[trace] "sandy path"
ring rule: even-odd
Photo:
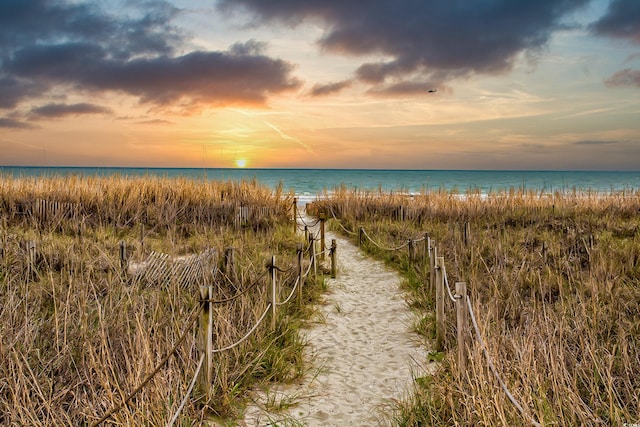
[[[256,393],[254,406],[247,408],[244,419],[245,426],[288,425],[325,426],[374,426],[386,424],[381,416],[391,399],[400,398],[409,392],[414,376],[424,373],[427,350],[416,333],[411,332],[413,317],[406,305],[403,294],[399,287],[400,277],[382,263],[365,256],[359,249],[345,239],[327,232],[327,243],[335,238],[337,242],[338,275],[336,279],[327,279],[328,292],[324,295],[324,303],[318,307],[322,318],[302,331],[307,342],[307,351],[313,367],[300,384],[274,387],[267,392]],[[267,413],[264,407],[272,407],[273,402],[294,403],[285,412]]]

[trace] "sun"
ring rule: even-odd
[[[239,168],[245,168],[247,165],[247,160],[245,159],[236,159],[235,162],[236,167]]]

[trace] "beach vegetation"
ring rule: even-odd
[[[445,261],[448,284],[466,281],[468,293],[486,349],[507,388],[522,407],[522,412],[513,405],[490,369],[478,339],[471,335],[466,370],[461,370],[456,357],[456,321],[454,305],[447,300],[443,358],[429,381],[416,381],[413,395],[397,405],[393,423],[404,426],[441,425],[558,425],[620,425],[637,422],[640,412],[640,193],[632,191],[606,193],[573,191],[549,193],[522,189],[486,194],[471,190],[463,195],[442,190],[413,195],[342,189],[327,194],[311,207],[334,218],[334,228],[405,275],[411,305],[418,313],[417,330],[422,332],[426,340],[433,340],[433,291],[429,284],[428,254],[420,242],[410,263],[407,247],[389,251],[410,239],[419,240],[426,232]],[[376,244],[360,237],[361,226]]]

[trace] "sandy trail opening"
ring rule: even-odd
[[[251,426],[286,425],[327,426],[375,426],[388,424],[388,418],[383,417],[389,408],[389,403],[410,393],[413,377],[425,375],[427,350],[425,343],[412,329],[414,318],[405,301],[405,295],[400,288],[401,277],[382,263],[364,255],[359,249],[347,240],[328,231],[325,237],[328,245],[332,238],[337,240],[338,275],[336,279],[326,279],[328,290],[318,308],[320,318],[312,319],[302,332],[307,344],[306,352],[311,368],[299,384],[272,387],[267,391],[255,392],[254,404],[247,408],[241,425]],[[285,411],[270,412],[276,406],[287,407]]]

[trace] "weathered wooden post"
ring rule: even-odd
[[[126,245],[124,241],[125,240],[121,240],[119,245],[120,265],[123,274],[126,274],[128,266],[128,262],[126,250]]]
[[[234,287],[237,282],[237,278],[235,266],[235,248],[231,247],[227,247],[224,252],[223,265],[223,271],[226,276],[231,280],[234,285]]]
[[[297,220],[298,216],[297,211],[297,198],[294,198],[293,201],[293,221],[294,233],[298,232],[297,231]]]
[[[336,278],[336,252],[337,248],[336,239],[332,239],[331,249],[330,253],[331,257],[331,278]]]
[[[436,333],[436,351],[441,352],[444,348],[445,320],[445,314],[444,307],[445,299],[444,288],[445,284],[443,267],[444,263],[444,257],[437,257],[436,260],[435,270],[436,280]]]
[[[36,273],[36,243],[33,239],[26,242],[27,248],[27,252],[28,274],[30,280],[35,279]]]
[[[272,255],[269,267],[271,278],[271,282],[269,286],[269,290],[268,295],[271,306],[271,327],[273,331],[275,331],[276,325],[276,310],[277,304],[276,274],[275,255]]]
[[[425,260],[425,265],[426,263],[426,262],[429,258],[429,252],[430,240],[429,233],[425,232],[424,235],[424,256],[423,260]]]
[[[311,233],[309,237],[310,253],[310,260],[312,267],[311,267],[313,271],[314,275],[314,279],[317,279],[317,264],[316,255],[315,244],[315,240],[312,234]]]
[[[309,230],[307,225],[305,225],[304,228],[304,233],[305,237],[304,238],[305,242],[309,241]]]
[[[464,245],[467,246],[469,245],[470,237],[470,225],[469,221],[465,221],[464,224],[464,228],[463,232],[464,236]]]
[[[296,243],[297,259],[297,273],[299,280],[297,292],[297,296],[298,304],[302,306],[302,291],[304,279],[302,272],[303,248],[303,243]]]
[[[547,262],[547,248],[546,243],[544,240],[542,243],[542,256],[543,262],[546,266]]]
[[[466,282],[456,282],[455,286],[456,290],[456,304],[457,326],[458,359],[458,362],[460,373],[466,370],[467,362],[467,354],[466,352],[468,336],[468,318],[467,303]]]
[[[359,246],[363,246],[364,240],[364,229],[365,228],[361,227],[359,229]]]
[[[320,258],[323,262],[325,259],[325,251],[326,247],[325,244],[325,230],[326,214],[324,213],[320,213],[319,217],[320,221],[320,237],[321,241],[320,248],[321,253],[320,254]]]
[[[141,222],[140,225],[140,241],[141,253],[144,254],[144,223]]]
[[[212,360],[213,356],[213,315],[212,311],[213,305],[213,286],[200,286],[200,303],[202,306],[199,321],[199,333],[198,338],[199,348],[205,355],[203,364],[203,368],[200,372],[198,380],[198,386],[200,394],[206,396],[206,403],[210,402],[212,396],[213,366]]]
[[[435,245],[435,240],[430,239],[429,246],[429,250],[430,272],[430,276],[429,291],[431,295],[434,295],[436,285],[435,284],[435,269],[437,253],[437,249]]]
[[[415,257],[415,254],[414,243],[413,239],[409,239],[408,242],[408,254],[409,264],[410,264],[414,261]]]

